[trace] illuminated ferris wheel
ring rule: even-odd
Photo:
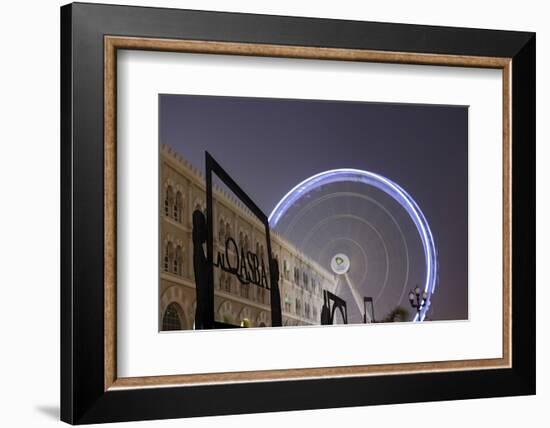
[[[434,239],[426,218],[413,198],[402,188],[394,182],[380,175],[368,171],[353,169],[337,169],[323,172],[305,179],[288,192],[279,202],[269,216],[270,227],[293,244],[300,251],[335,275],[337,282],[336,292],[347,301],[355,302],[351,316],[353,322],[371,318],[363,306],[363,297],[371,295],[379,313],[386,312],[407,302],[408,291],[417,284],[426,294],[425,304],[412,320],[423,321],[430,308],[431,298],[435,291],[438,276],[437,255]]]

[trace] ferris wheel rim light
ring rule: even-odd
[[[437,280],[437,253],[432,232],[424,215],[415,201],[403,188],[391,180],[378,174],[364,170],[349,168],[343,168],[324,171],[307,178],[292,188],[277,204],[268,218],[270,227],[275,228],[282,217],[291,206],[303,195],[320,186],[337,182],[352,181],[368,184],[382,191],[391,197],[404,208],[417,228],[423,246],[426,263],[426,280],[423,288],[428,297],[423,308],[415,316],[413,321],[424,321],[430,306],[431,295],[435,292]]]

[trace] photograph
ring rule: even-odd
[[[453,22],[395,19],[391,16],[318,16],[312,11],[296,15],[263,13],[77,3],[63,6],[60,12],[60,195],[60,419],[73,424],[154,420],[367,406],[423,403],[536,394],[535,164],[536,34],[485,14]]]
[[[159,332],[231,328],[298,327],[350,324],[468,320],[468,106],[362,102],[172,94],[159,94],[159,300]],[[206,208],[211,197],[211,214]]]

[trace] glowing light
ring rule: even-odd
[[[344,254],[340,253],[335,255],[334,255],[331,261],[331,268],[335,274],[342,275],[348,272],[350,265],[350,261],[348,256]]]
[[[426,277],[423,289],[427,296],[426,303],[420,312],[415,316],[414,321],[424,321],[430,306],[431,296],[435,291],[438,276],[437,271],[437,253],[433,237],[427,221],[422,212],[414,200],[407,192],[394,182],[380,175],[363,170],[343,168],[326,171],[309,177],[290,190],[279,202],[269,216],[269,223],[271,228],[275,228],[282,217],[291,206],[304,195],[313,190],[324,185],[340,182],[360,182],[375,187],[390,196],[404,208],[417,228],[423,247],[426,264]]]

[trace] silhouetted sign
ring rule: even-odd
[[[208,287],[213,290],[213,270],[217,266],[221,269],[234,275],[242,282],[248,282],[270,290],[270,295],[272,326],[282,326],[282,320],[280,296],[278,284],[278,264],[272,257],[269,223],[267,217],[246,193],[240,187],[235,181],[218,163],[209,153],[205,151],[206,171],[206,206],[208,236],[207,241],[207,259],[210,270],[210,280]],[[267,254],[267,258],[265,262],[254,253],[246,252],[239,248],[232,237],[226,240],[224,253],[217,253],[214,261],[214,250],[213,227],[214,222],[213,207],[213,192],[212,177],[214,173],[258,219],[264,225]],[[231,249],[236,252],[237,260],[231,260],[228,256]],[[213,299],[213,292],[209,296]]]
[[[327,290],[323,290],[323,295],[324,303],[321,312],[321,325],[330,325],[334,324],[335,314],[336,309],[340,312],[344,324],[348,324],[347,311],[347,306],[345,300]]]
[[[211,271],[208,266],[207,259],[204,253],[203,247],[203,243],[207,241],[208,232],[204,215],[200,210],[193,211],[193,230],[192,234],[193,240],[193,262],[196,290],[195,329],[210,329],[214,327],[214,296],[213,292]]]
[[[256,254],[249,251],[245,251],[243,247],[239,248],[236,242],[232,237],[226,239],[224,253],[218,252],[214,266],[219,268],[226,272],[235,275],[242,284],[254,284],[261,287],[269,289],[269,283],[266,270],[266,266],[263,259]]]

